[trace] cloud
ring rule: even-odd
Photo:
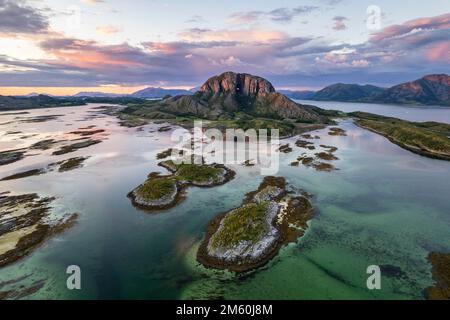
[[[284,8],[286,7],[279,8],[269,11],[258,11],[238,12],[233,14],[228,17],[228,22],[236,24],[242,24],[255,22],[263,18],[267,18],[273,21],[278,22],[291,22],[294,17],[301,15],[310,13],[319,8],[316,6],[299,6],[294,8]]]
[[[365,59],[361,59],[359,60],[353,60],[351,64],[355,67],[359,67],[364,68],[369,66],[370,64],[371,63],[367,60]]]
[[[134,45],[126,43],[110,45],[53,34],[47,35],[45,41],[38,42],[40,47],[48,58],[37,60],[19,60],[0,55],[0,85],[59,86],[95,86],[107,84],[125,85],[130,86],[156,83],[166,83],[171,86],[196,86],[211,76],[231,69],[260,75],[274,81],[275,86],[296,86],[320,86],[345,79],[354,82],[369,82],[381,85],[417,78],[428,73],[449,72],[449,29],[444,29],[445,21],[434,17],[428,18],[428,28],[411,29],[412,22],[386,28],[371,36],[367,42],[358,44],[332,43],[326,38],[294,37],[279,30],[264,30],[255,28],[225,29],[192,28],[180,32],[174,42],[145,42]]]
[[[106,25],[104,26],[100,26],[96,28],[96,31],[102,34],[106,35],[110,35],[115,34],[121,32],[121,29],[115,26],[111,25]]]
[[[198,15],[195,15],[193,16],[189,19],[184,22],[186,23],[203,23],[207,22],[202,16]]]
[[[284,32],[277,31],[256,29],[222,30],[212,30],[208,29],[192,28],[178,34],[182,40],[195,42],[202,41],[226,41],[249,42],[266,42],[276,40],[284,39],[288,37]]]
[[[239,59],[240,58],[236,58],[233,56],[229,56],[229,57],[225,59],[221,59],[220,62],[223,65],[225,65],[229,67],[232,67],[245,65],[246,64]]]
[[[26,5],[25,1],[4,0],[0,0],[0,33],[21,33],[25,34],[46,32],[49,25],[47,19],[40,10],[38,10]]]
[[[105,2],[103,1],[105,0],[81,0],[81,2],[89,5],[95,5],[101,3]]]
[[[334,24],[333,29],[337,31],[345,30],[347,27],[345,23],[348,19],[346,17],[342,16],[336,16],[333,18]]]
[[[322,2],[326,4],[326,5],[333,6],[342,2],[344,1],[342,0],[319,0]]]
[[[375,42],[384,40],[392,38],[397,38],[405,36],[415,32],[419,32],[425,30],[446,30],[450,29],[450,13],[445,14],[433,17],[421,18],[416,19],[408,21],[400,25],[395,25],[389,26],[376,33],[371,37],[371,41]]]

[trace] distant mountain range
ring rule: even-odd
[[[96,98],[105,97],[109,98],[120,97],[128,97],[144,99],[155,99],[162,98],[167,96],[188,95],[192,94],[198,90],[193,91],[194,89],[189,90],[177,89],[168,89],[157,87],[148,87],[138,91],[131,94],[119,94],[99,92],[79,92],[71,97],[85,97]]]
[[[162,98],[166,96],[189,95],[193,93],[192,91],[179,89],[167,89],[161,88],[149,87],[131,94],[132,97],[141,98]]]
[[[272,112],[276,114],[281,113],[276,109],[276,105],[289,105],[288,99],[326,101],[359,102],[393,104],[413,104],[450,106],[450,76],[446,74],[432,74],[411,82],[404,83],[388,88],[383,88],[370,85],[346,84],[340,83],[331,85],[316,92],[311,91],[280,90],[276,92],[271,92],[264,98],[266,107],[275,102],[275,107],[271,107]],[[89,102],[108,103],[138,103],[142,99],[152,99],[172,97],[173,107],[182,103],[188,103],[199,107],[203,106],[204,98],[207,94],[205,84],[201,87],[197,87],[190,90],[172,89],[149,87],[128,95],[97,92],[81,92],[71,96],[60,97],[33,93],[25,96],[0,96],[0,110],[16,110],[21,109],[85,104]],[[221,98],[233,99],[232,104],[239,102],[234,95],[222,95]],[[256,76],[251,79],[257,83],[264,82],[255,80]],[[239,80],[244,74],[237,74]],[[227,74],[235,73],[223,73],[222,78]],[[190,100],[188,96],[196,96]],[[258,98],[258,103],[262,100]]]
[[[370,85],[364,85],[350,84],[338,83],[326,87],[323,89],[315,93],[311,98],[312,100],[327,101],[358,101],[365,100],[371,98],[384,91],[386,89]]]
[[[315,93],[310,99],[320,101],[366,102],[371,103],[400,104],[412,104],[435,105],[441,105],[450,106],[450,77],[446,74],[435,74],[429,75],[414,81],[404,83],[388,88],[384,88],[368,85],[346,84],[339,83],[327,87]]]
[[[283,94],[289,98],[291,99],[304,100],[310,100],[314,96],[316,92],[315,91],[307,90],[278,90],[279,93]]]
[[[89,97],[94,98],[99,97],[103,98],[105,97],[109,98],[122,97],[128,96],[128,94],[118,94],[112,93],[94,92],[80,92],[70,97]]]

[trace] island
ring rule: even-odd
[[[212,77],[205,82],[196,93],[188,95],[181,95],[173,97],[167,97],[161,100],[147,101],[143,103],[130,104],[118,112],[118,117],[137,125],[142,125],[147,120],[159,120],[164,119],[171,123],[183,126],[195,119],[201,119],[208,120],[206,126],[221,129],[231,128],[250,129],[278,129],[280,137],[287,137],[322,128],[329,124],[334,124],[330,117],[341,116],[341,112],[326,110],[313,106],[296,103],[284,95],[276,91],[272,84],[266,79],[249,74],[226,72]]]
[[[191,164],[185,163],[177,164],[171,160],[159,162],[159,166],[166,168],[172,174],[168,175],[160,175],[160,173],[150,173],[147,180],[129,193],[128,196],[135,207],[149,211],[160,210],[164,210],[175,206],[184,199],[185,189],[190,186],[205,187],[211,187],[224,184],[234,178],[236,172],[220,164]]]
[[[219,215],[209,222],[207,227],[206,234],[197,252],[197,260],[206,267],[221,269],[227,269],[238,273],[252,270],[264,265],[272,259],[282,247],[291,242],[295,242],[303,235],[308,227],[308,222],[313,216],[314,211],[307,194],[300,191],[291,191],[283,177],[268,176],[264,178],[257,190],[247,194],[241,206]]]

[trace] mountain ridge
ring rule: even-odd
[[[317,92],[311,99],[317,101],[331,101],[354,102],[380,103],[389,104],[411,104],[434,105],[441,105],[450,106],[450,77],[446,74],[430,74],[415,80],[398,84],[387,88],[383,88],[370,85],[347,84],[339,83],[328,86]]]

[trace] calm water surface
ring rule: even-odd
[[[410,121],[435,121],[439,122],[450,123],[450,107],[430,106],[410,106],[392,105],[380,104],[358,103],[335,102],[331,101],[321,101],[295,100],[301,103],[315,105],[325,109],[340,110],[346,112],[362,111],[377,114],[404,119]]]
[[[18,180],[0,182],[0,192],[7,191],[17,194],[36,192],[43,196],[57,196],[52,212],[55,216],[72,212],[81,213],[77,225],[47,242],[27,258],[0,270],[0,282],[32,275],[21,281],[25,284],[44,279],[46,286],[28,298],[49,299],[97,298],[182,299],[202,298],[251,299],[356,299],[421,299],[423,289],[432,284],[430,269],[425,257],[431,250],[450,251],[450,162],[425,158],[402,149],[382,137],[357,127],[349,119],[339,123],[348,133],[348,137],[332,137],[324,130],[313,132],[322,138],[314,143],[338,146],[338,160],[334,163],[340,170],[329,173],[317,172],[309,168],[288,166],[305,150],[294,147],[294,152],[281,156],[280,175],[286,177],[291,184],[312,194],[317,213],[307,233],[298,243],[287,246],[264,268],[244,276],[237,276],[228,272],[206,269],[195,262],[195,253],[208,221],[217,214],[239,205],[245,193],[255,189],[262,179],[258,167],[231,166],[237,173],[237,177],[226,185],[209,189],[188,189],[187,199],[175,208],[158,214],[151,214],[135,209],[125,195],[143,180],[149,172],[165,170],[157,166],[155,155],[170,146],[170,132],[154,132],[161,125],[151,124],[140,129],[120,127],[115,118],[96,114],[90,106],[34,110],[25,115],[0,115],[0,150],[25,147],[45,138],[66,136],[67,132],[90,125],[106,130],[107,136],[102,143],[61,156],[50,156],[52,150],[29,156],[18,162],[0,167],[0,177],[76,156],[90,155],[84,167],[65,173],[54,172]],[[370,291],[366,289],[366,267],[373,264],[386,266],[387,270],[401,270],[394,275],[389,271],[382,277],[382,290]],[[80,265],[82,272],[82,291],[66,290],[66,267],[73,264]],[[63,115],[55,120],[41,123],[18,123],[16,118],[51,114]],[[447,109],[432,110],[423,120],[434,120],[440,112],[443,121],[450,119]],[[23,134],[5,134],[19,129]],[[288,139],[292,145],[296,139]]]

